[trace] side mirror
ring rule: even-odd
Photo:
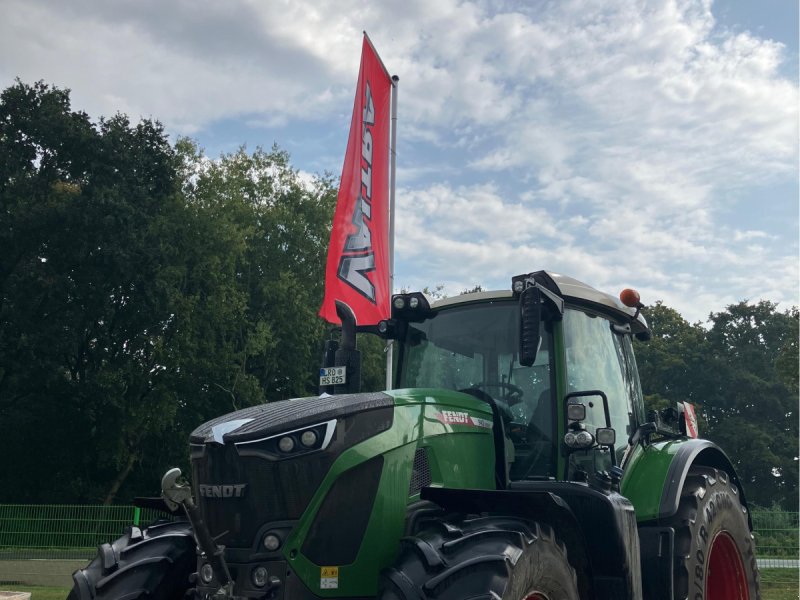
[[[519,300],[520,314],[519,349],[519,363],[523,366],[530,366],[534,364],[541,341],[540,334],[541,312],[541,292],[537,286],[531,286],[521,292]]]

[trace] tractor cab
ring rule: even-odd
[[[495,429],[500,429],[498,449],[505,457],[505,480],[585,480],[586,475],[606,470],[622,461],[630,437],[644,418],[644,408],[631,343],[632,335],[649,336],[647,325],[637,309],[574,279],[557,274],[543,271],[514,278],[511,291],[469,293],[439,301],[429,306],[419,294],[394,296],[392,325],[399,343],[394,382],[397,388],[445,388],[470,394],[491,404],[496,416]],[[564,453],[558,453],[563,441]]]

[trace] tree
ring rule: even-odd
[[[241,304],[241,317],[230,344],[231,387],[226,389],[233,405],[241,407],[255,401],[276,400],[315,392],[318,384],[314,377],[319,366],[325,327],[316,314],[322,301],[325,255],[336,194],[330,177],[319,177],[308,187],[291,167],[287,152],[274,148],[269,152],[258,149],[250,155],[243,149],[208,164],[199,153],[191,158],[195,178],[186,191],[189,203],[206,212],[214,226],[240,230],[240,251],[230,268],[231,290]]]
[[[147,120],[134,125],[122,114],[94,125],[85,114],[71,110],[68,92],[39,83],[30,86],[18,82],[0,95],[0,418],[7,431],[0,444],[6,467],[0,474],[0,500],[50,502],[55,489],[61,502],[106,501],[155,491],[161,472],[176,463],[185,465],[188,432],[208,418],[259,402],[313,393],[325,325],[315,316],[322,297],[323,258],[336,194],[329,177],[305,186],[281,150],[233,153],[210,162],[186,139],[171,147],[159,123]]]
[[[797,310],[779,312],[775,303],[764,301],[753,304],[743,301],[710,316],[711,327],[707,336],[711,356],[719,368],[717,372],[720,393],[710,398],[706,404],[710,430],[707,436],[732,452],[740,476],[745,481],[750,498],[767,507],[776,501],[788,507],[797,507],[798,416],[797,381],[787,376],[788,363],[797,345]]]
[[[788,508],[797,505],[797,467],[798,445],[797,412],[797,348],[798,310],[779,312],[775,304],[763,301],[755,304],[744,302],[728,306],[725,311],[710,315],[709,327],[688,323],[674,310],[659,302],[645,312],[653,331],[653,339],[646,343],[637,343],[637,356],[645,399],[651,408],[661,408],[686,399],[696,405],[701,422],[701,434],[715,442],[729,455],[745,485],[749,500],[762,505],[781,503]]]
[[[645,399],[650,409],[660,409],[668,405],[673,407],[676,402],[687,400],[697,404],[701,410],[707,394],[707,383],[698,381],[697,374],[702,373],[707,358],[705,331],[700,324],[689,324],[678,312],[659,301],[643,311],[653,332],[652,339],[646,343],[637,343],[636,348],[637,361]]]
[[[84,113],[71,112],[68,92],[39,83],[31,86],[18,82],[0,97],[0,189],[3,268],[0,289],[0,414],[12,433],[3,440],[3,452],[10,467],[3,476],[27,480],[26,493],[32,494],[56,484],[69,495],[112,498],[139,458],[139,448],[152,436],[169,428],[175,404],[164,382],[164,350],[174,333],[170,300],[170,265],[163,262],[163,231],[183,222],[174,154],[159,124],[148,119],[134,126],[121,114],[94,126]],[[55,448],[69,451],[55,453],[51,478],[44,479],[32,463]],[[78,452],[82,448],[92,448],[96,452]]]

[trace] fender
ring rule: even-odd
[[[743,505],[747,507],[743,487],[729,458],[715,443],[704,439],[679,439],[658,441],[637,448],[625,470],[622,482],[622,494],[629,498],[634,505],[640,525],[647,524],[656,524],[661,520],[673,516],[677,511],[681,492],[689,471],[693,465],[712,467],[726,471],[738,488]],[[750,516],[748,510],[748,522],[751,528]]]
[[[725,471],[731,478],[738,489],[742,504],[746,508],[748,508],[743,487],[740,481],[732,463],[723,450],[711,441],[702,439],[690,439],[683,443],[675,454],[667,474],[659,508],[659,518],[663,519],[672,516],[677,512],[681,493],[684,483],[690,469],[693,465],[712,467]],[[749,509],[747,515],[749,528],[752,532],[752,523]]]

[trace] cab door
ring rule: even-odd
[[[640,417],[641,394],[636,376],[629,336],[614,327],[614,323],[601,313],[582,308],[566,307],[563,320],[563,337],[567,393],[597,390],[604,392],[608,400],[611,427],[616,430],[616,442],[614,450],[618,465],[627,447],[628,441]],[[589,450],[572,452],[567,465],[567,479],[573,479],[576,471],[583,471],[589,476],[598,471],[607,470],[613,465],[610,453],[607,448],[595,447]],[[595,395],[573,400],[586,406],[585,426],[593,435],[598,427],[607,427],[602,397]]]

